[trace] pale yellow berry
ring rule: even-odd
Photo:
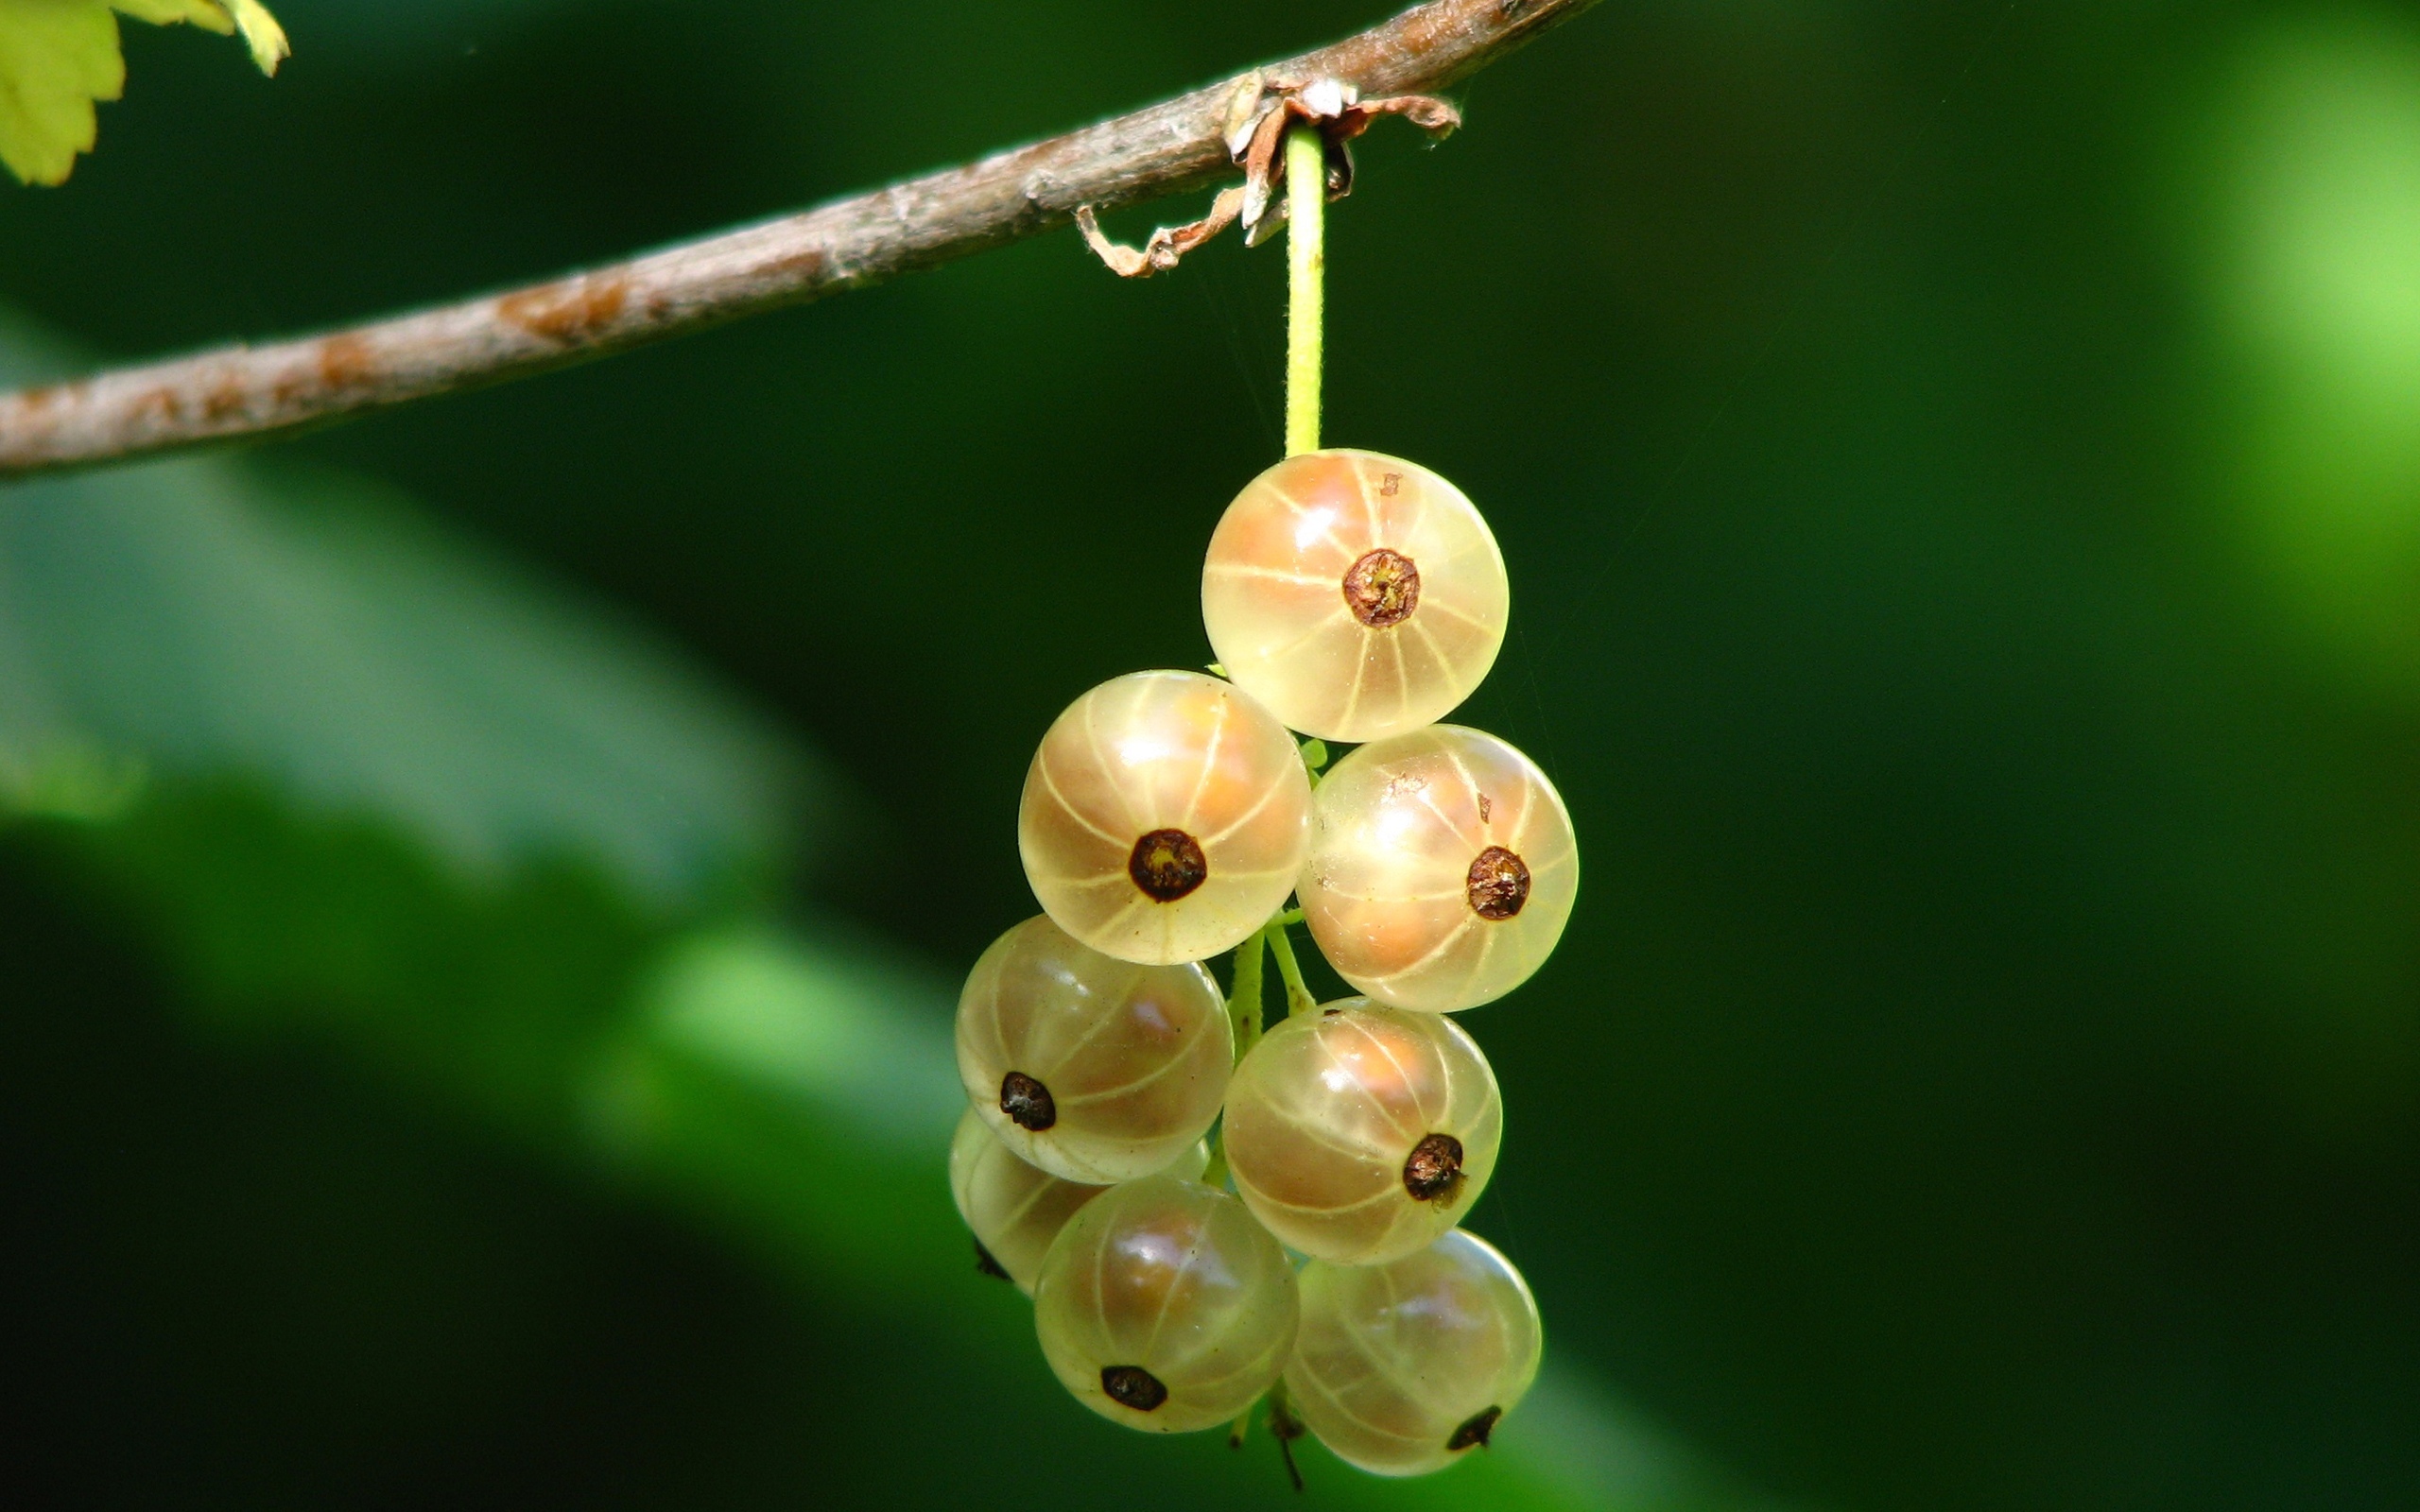
[[[1046,913],[1078,940],[1120,959],[1159,964],[1201,960],[1233,948],[1263,925],[1294,887],[1306,846],[1310,791],[1293,738],[1266,710],[1224,680],[1189,672],[1146,672],[1121,677],[1093,689],[1063,713],[1045,736],[1028,775],[1019,814],[1019,847],[1028,880]]]
[[[1045,1257],[1036,1291],[1036,1328],[1049,1366],[1072,1393],[1103,1417],[1147,1432],[1189,1432],[1228,1424],[1277,1380],[1293,1344],[1298,1320],[1295,1274],[1282,1248],[1234,1196],[1172,1176],[1126,1182],[1084,1206],[1066,1225]]]
[[[1224,1004],[1211,976],[1198,965],[1143,966],[1112,958],[1071,939],[1046,917],[1037,917],[1004,933],[979,958],[962,991],[957,1022],[957,1055],[969,1103],[1011,1153],[1050,1174],[1073,1181],[1105,1185],[1163,1170],[1204,1134],[1218,1115],[1232,1068],[1233,1038]]]
[[[1361,743],[1415,729],[1448,713],[1481,683],[1500,649],[1509,615],[1509,582],[1500,551],[1485,522],[1461,490],[1425,467],[1374,453],[1334,449],[1290,456],[1255,478],[1232,503],[1214,534],[1205,563],[1201,598],[1208,639],[1229,676],[1289,727],[1325,739]]]
[[[1322,951],[1342,977],[1374,999],[1405,1008],[1449,1013],[1494,1001],[1526,981],[1555,949],[1573,906],[1580,870],[1570,818],[1554,786],[1528,757],[1496,737],[1461,727],[1441,725],[1363,747],[1338,762],[1315,794],[1312,846],[1298,888],[1306,922]]]
[[[970,1107],[961,1117],[952,1142],[949,1163],[952,1194],[959,1211],[984,1253],[1020,1289],[1030,1296],[1046,1252],[1058,1232],[1080,1207],[1110,1188],[1073,1182],[1051,1175],[1017,1158],[992,1132],[979,1114]],[[1170,1174],[1197,1180],[1207,1166],[1208,1146],[1199,1140],[1170,1167]]]
[[[1236,1188],[1259,1220],[1284,1243],[1312,1257],[1346,1264],[1377,1264],[1421,1248],[1456,1225],[1485,1186],[1498,1155],[1503,1117],[1495,1078],[1475,1041],[1453,1020],[1351,999],[1288,1019],[1265,1037],[1236,1069],[1228,1094],[1223,1138]]]
[[[1459,1229],[1423,1249],[1378,1267],[1348,1267],[1314,1261],[1300,1273],[1301,1324],[1296,1349],[1284,1374],[1290,1401],[1308,1428],[1339,1457],[1363,1469],[1383,1475],[1416,1475],[1438,1469],[1488,1442],[1499,1419],[1516,1405],[1537,1375],[1543,1339],[1538,1312],[1527,1284],[1510,1262],[1484,1241]]]

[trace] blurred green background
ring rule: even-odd
[[[1461,90],[1470,127],[1440,148],[1381,125],[1331,229],[1329,436],[1437,466],[1490,513],[1516,584],[1506,656],[1463,715],[1535,754],[1575,812],[1591,880],[1558,957],[1516,998],[1470,1016],[1507,1089],[1508,1156],[1474,1223],[1527,1269],[1548,1318],[1549,1376],[1483,1463],[1400,1486],[1309,1457],[1310,1505],[1487,1508],[2377,1508],[2420,1505],[2420,5],[2218,0],[1612,0]],[[1266,1449],[1124,1435],[1057,1391],[1014,1295],[974,1275],[942,1183],[954,981],[992,936],[1028,914],[1011,817],[1029,747],[1067,699],[1119,671],[1203,662],[1195,575],[1219,509],[1277,450],[1283,258],[1224,241],[1148,284],[1114,281],[1064,232],[896,284],[591,367],[238,453],[0,489],[0,1127],[10,1277],[0,1316],[21,1398],[0,1482],[14,1505],[1294,1505]],[[290,332],[546,274],[1040,136],[1372,23],[1383,2],[282,0],[297,56],[268,83],[217,38],[129,26],[130,94],[66,189],[0,193],[0,378]]]

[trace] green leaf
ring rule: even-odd
[[[235,462],[202,458],[0,488],[0,810],[59,811],[46,790],[122,787],[125,768],[139,763],[154,780],[252,778],[323,816],[372,816],[469,872],[493,877],[531,857],[570,853],[595,860],[640,898],[691,902],[783,859],[813,781],[798,754],[646,637],[447,539],[389,491],[349,478],[298,473],[270,480]],[[30,335],[0,318],[0,383],[26,382],[52,365],[32,360]]]
[[[258,0],[106,0],[112,9],[155,25],[189,23],[225,36],[239,31],[262,74],[273,77],[279,64],[291,51],[283,27]]]
[[[78,153],[92,150],[96,138],[95,102],[120,98],[126,79],[114,10],[155,25],[190,23],[225,35],[240,30],[259,69],[269,76],[290,50],[284,30],[258,0],[0,0],[0,160],[22,182],[55,185],[67,180]]]
[[[97,133],[94,101],[118,99],[125,82],[116,23],[107,6],[95,0],[0,0],[0,163],[24,182],[44,184],[63,183],[78,153],[92,150]]]
[[[244,39],[256,65],[263,74],[273,77],[280,62],[291,53],[290,45],[282,26],[259,0],[224,0],[229,15]]]

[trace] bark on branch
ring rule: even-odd
[[[786,216],[527,287],[321,335],[258,347],[239,346],[0,396],[0,478],[151,455],[229,438],[273,434],[534,372],[879,282],[1059,227],[1085,206],[1105,210],[1198,188],[1235,171],[1221,137],[1235,95],[1265,77],[1339,77],[1371,96],[1436,92],[1594,5],[1595,0],[1433,0],[1336,44],[1063,136]]]

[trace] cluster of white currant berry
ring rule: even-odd
[[[1224,677],[1155,671],[1118,678],[1085,694],[1049,728],[1028,773],[1018,825],[1023,865],[1046,914],[1010,929],[976,963],[959,1006],[956,1053],[971,1105],[951,1149],[952,1187],[985,1265],[1034,1296],[1043,1351],[1068,1389],[1101,1415],[1146,1431],[1242,1430],[1264,1395],[1280,1442],[1306,1428],[1346,1461],[1380,1474],[1422,1474],[1481,1446],[1535,1377],[1542,1330],[1527,1283],[1496,1249],[1456,1227],[1490,1178],[1501,1143],[1501,1098],[1488,1060],[1449,1013],[1492,1002],[1526,980],[1556,945],[1573,903],[1579,865],[1567,811],[1542,771],[1501,739],[1437,721],[1476,689],[1499,652],[1510,602],[1503,558],[1483,519],[1457,488],[1418,465],[1365,452],[1328,450],[1291,455],[1251,484],[1227,510],[1211,541],[1201,587],[1205,625]],[[1359,996],[1319,1006],[1304,989],[1286,930],[1299,920]],[[1262,1033],[1263,948],[1278,961],[1292,1012]],[[1202,960],[1236,950],[1236,989],[1224,1003]],[[1326,740],[1360,743],[1322,779]]]

